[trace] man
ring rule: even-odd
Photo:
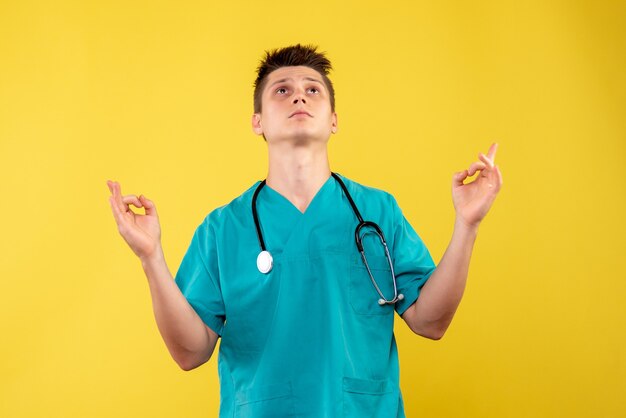
[[[452,239],[439,265],[435,267],[432,257],[389,193],[361,185],[329,170],[327,142],[337,128],[333,86],[327,76],[331,63],[313,47],[297,45],[268,52],[258,69],[252,127],[268,144],[269,168],[266,182],[257,182],[230,203],[211,212],[197,228],[174,281],[166,265],[160,241],[160,229],[155,204],[144,196],[121,195],[119,183],[107,182],[112,193],[110,203],[120,233],[141,260],[150,287],[157,324],[172,357],[186,371],[209,361],[218,338],[222,338],[218,365],[221,389],[220,417],[338,417],[405,417],[399,382],[398,353],[393,333],[394,309],[417,335],[440,340],[449,325],[463,294],[471,254],[478,227],[494,201],[503,181],[495,161],[496,143],[466,170],[454,174],[452,188],[456,219]],[[145,208],[145,215],[133,214],[128,205]],[[464,185],[463,180],[480,170],[480,176]],[[361,219],[368,222],[355,234]]]

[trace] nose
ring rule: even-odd
[[[300,101],[304,104],[306,103],[305,96],[304,98],[304,94],[299,88],[295,93],[293,101],[294,104],[296,104]]]

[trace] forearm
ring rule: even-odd
[[[153,309],[158,328],[165,343],[174,360],[184,369],[189,369],[205,362],[210,358],[215,345],[215,341],[211,341],[203,322],[188,302],[176,284],[168,268],[161,248],[149,259],[142,259],[142,266],[147,277],[153,304]]]
[[[425,329],[432,335],[441,337],[450,324],[463,295],[466,283],[472,251],[477,236],[478,226],[471,227],[456,219],[453,234],[450,242],[440,262],[422,289],[410,319],[414,324],[416,329]]]

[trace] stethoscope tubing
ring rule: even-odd
[[[371,221],[364,221],[358,209],[344,183],[336,173],[332,172],[330,173],[340,185],[351,206],[351,207],[359,222],[355,230],[355,241],[369,275],[372,283],[380,297],[378,301],[379,305],[394,304],[398,301],[403,300],[404,295],[398,294],[395,274],[388,247],[381,228],[375,223]],[[366,258],[362,242],[362,238],[360,232],[363,227],[372,227],[384,246],[385,254],[391,271],[394,290],[394,295],[393,299],[389,300],[383,294],[374,278]],[[257,198],[260,191],[266,184],[266,180],[262,180],[255,191],[252,198],[252,212],[258,239],[261,249],[257,262],[260,272],[265,273],[271,271],[273,261],[270,253],[267,251],[262,233],[256,205]],[[262,268],[258,261],[261,259],[268,265]]]

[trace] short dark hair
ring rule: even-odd
[[[331,108],[334,112],[335,105],[334,89],[332,83],[327,75],[332,68],[330,61],[326,57],[324,52],[317,52],[317,46],[296,44],[292,46],[266,51],[264,57],[261,61],[257,69],[257,77],[254,84],[254,113],[260,113],[262,106],[261,100],[263,91],[266,84],[268,75],[273,71],[279,68],[289,66],[307,66],[317,71],[321,76],[329,92]]]

